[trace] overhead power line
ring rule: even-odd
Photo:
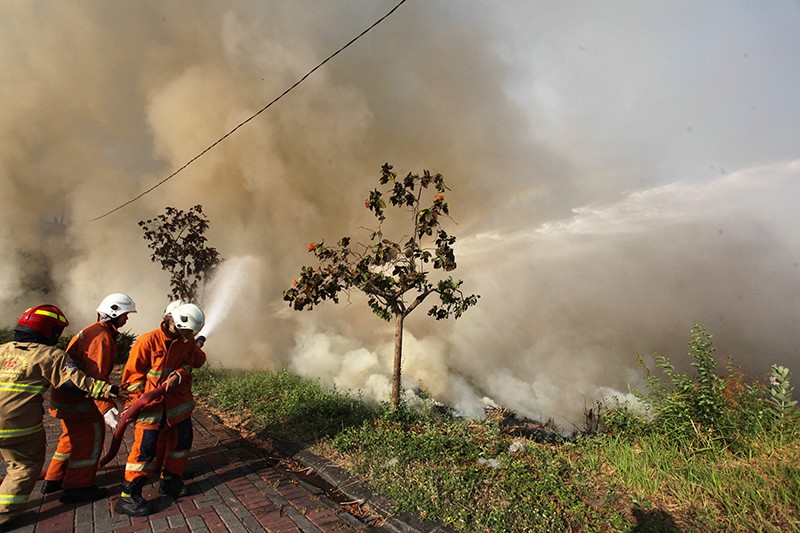
[[[395,11],[408,0],[402,0],[388,12],[352,39],[329,56],[299,79],[271,101],[252,115],[240,123],[227,133],[218,139],[183,165],[166,177],[148,189],[120,205],[90,220],[89,222],[97,221],[114,213],[133,203],[165,183],[174,177],[190,165],[215,147],[234,133],[239,129],[262,113],[285,96],[304,81],[312,74],[336,56],[358,40],[395,12]]]

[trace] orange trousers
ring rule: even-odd
[[[142,476],[149,478],[156,476],[165,477],[170,475],[182,478],[186,467],[193,439],[193,430],[190,417],[173,426],[156,429],[145,429],[136,424],[135,429],[134,440],[128,457],[124,476],[126,481],[131,482]]]
[[[52,481],[62,479],[62,488],[67,489],[90,487],[94,485],[100,458],[102,453],[105,434],[105,424],[103,419],[78,421],[66,420],[61,420],[62,431],[53,457],[49,465],[45,479]]]

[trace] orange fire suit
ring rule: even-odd
[[[181,477],[184,472],[192,442],[191,414],[195,405],[191,389],[192,369],[201,367],[206,362],[206,355],[193,339],[186,341],[180,338],[175,339],[170,336],[166,325],[162,323],[161,328],[140,335],[133,345],[122,376],[122,382],[126,384],[131,395],[128,401],[129,405],[141,396],[162,384],[170,375],[177,374],[180,381],[161,397],[144,406],[136,417],[134,439],[126,465],[125,480],[131,482],[143,476],[160,475],[165,478],[171,476]]]
[[[65,352],[57,348],[33,342],[13,342],[0,345],[0,452],[7,463],[7,474],[0,485],[0,525],[10,521],[23,511],[39,475],[45,459],[46,439],[43,424],[43,394],[50,385],[58,387],[69,381],[95,398],[111,396],[111,384],[86,376],[69,357]]]
[[[105,436],[105,425],[103,414],[116,405],[112,401],[101,399],[93,400],[70,392],[66,392],[53,388],[51,392],[50,414],[61,421],[62,430],[57,447],[46,474],[45,479],[50,481],[61,480],[63,489],[90,487],[94,484]],[[96,322],[82,330],[72,338],[66,350],[72,359],[85,374],[96,379],[108,381],[117,352],[115,337],[118,328],[108,322]]]

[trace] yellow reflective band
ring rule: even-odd
[[[140,414],[136,419],[136,423],[143,423],[147,424],[158,423],[160,422],[162,417],[162,413],[158,412],[153,414]]]
[[[170,419],[190,411],[195,407],[195,401],[190,401],[175,407],[167,411],[167,415],[168,419]]]
[[[53,458],[55,460],[64,461],[68,461],[70,457],[70,453],[54,453]]]
[[[144,386],[144,382],[137,382],[128,385],[127,389],[130,393]]]
[[[148,371],[147,376],[155,378],[159,378],[164,374],[164,370],[152,370]]]
[[[44,392],[47,388],[46,386],[29,384],[25,384],[10,382],[0,382],[0,391],[13,392],[19,392],[33,394],[40,394]]]
[[[81,468],[98,464],[99,457],[95,456],[95,457],[80,461],[70,461],[67,466],[68,469],[72,469]]]
[[[5,438],[11,438],[30,435],[36,433],[40,431],[44,431],[43,424],[40,423],[36,426],[27,428],[5,429],[0,429],[0,439]]]
[[[65,323],[67,322],[66,318],[62,315],[48,311],[40,309],[38,309],[33,313],[35,314],[48,316],[55,319],[59,320],[61,322]]]
[[[144,463],[140,464],[128,463],[126,465],[126,471],[144,471],[155,470],[155,465],[152,463]]]
[[[104,387],[105,387],[106,383],[102,381],[96,381],[91,390],[90,395],[91,397],[96,398],[100,396]]]
[[[30,495],[0,494],[0,504],[12,505],[13,504],[24,504],[28,502],[29,496]]]

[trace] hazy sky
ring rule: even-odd
[[[209,241],[228,261],[213,289],[202,296],[213,331],[207,347],[212,363],[258,368],[283,367],[382,399],[388,398],[393,331],[354,296],[351,305],[325,305],[308,314],[289,311],[280,297],[304,264],[313,264],[305,245],[358,233],[372,222],[362,206],[385,161],[402,174],[428,169],[446,176],[461,277],[480,304],[456,322],[434,322],[421,311],[409,317],[403,383],[477,414],[485,397],[532,417],[553,417],[562,425],[579,418],[584,406],[638,381],[634,354],[658,351],[684,363],[691,324],[703,322],[713,335],[721,358],[731,355],[754,375],[763,376],[775,362],[800,373],[800,267],[800,104],[800,2],[681,2],[407,1],[394,14],[274,105],[157,190],[106,218],[89,221],[155,185],[247,118],[397,4],[389,0],[107,2],[98,0],[68,2],[0,2],[0,177],[6,202],[0,213],[0,318],[11,325],[24,308],[44,300],[63,306],[76,330],[93,320],[96,305],[107,292],[128,292],[141,309],[128,324],[136,334],[157,326],[169,279],[151,261],[137,221],[159,215],[167,205],[185,209],[201,203],[210,220]]]

